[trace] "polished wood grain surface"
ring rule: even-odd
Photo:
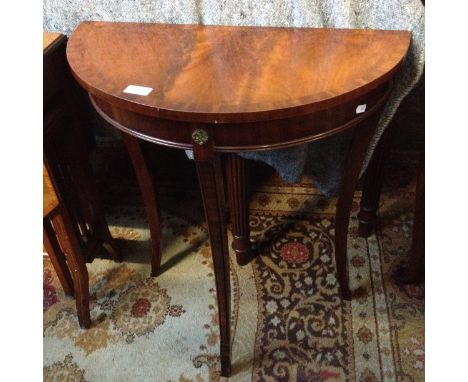
[[[57,43],[63,39],[67,38],[66,37],[60,33],[50,32],[43,32],[43,51],[45,51],[55,43]]]
[[[275,119],[306,114],[327,108],[363,94],[388,81],[403,59],[409,46],[410,34],[405,31],[348,30],[300,28],[274,28],[94,22],[83,22],[71,36],[67,49],[68,60],[76,78],[90,93],[103,100],[138,113],[174,120],[197,122],[247,122]],[[123,93],[128,84],[152,88],[147,96]]]

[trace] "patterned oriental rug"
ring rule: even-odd
[[[357,211],[361,192],[356,192],[348,245],[351,289],[359,289],[359,296],[350,303],[342,301],[339,296],[333,255],[334,219],[336,200],[322,197],[307,178],[295,186],[286,184],[262,165],[254,164],[250,222],[253,235],[262,242],[261,256],[246,267],[238,267],[231,252],[233,340],[233,381],[424,381],[424,286],[399,285],[394,275],[398,268],[407,261],[411,243],[416,161],[410,154],[393,154],[382,199],[377,233],[366,240],[357,236]],[[219,331],[213,268],[200,195],[192,163],[185,159],[179,174],[158,174],[163,223],[163,274],[157,278],[149,277],[150,245],[145,213],[125,152],[113,149],[107,156],[108,167],[101,172],[100,186],[113,236],[121,243],[125,261],[119,264],[100,257],[88,266],[90,277],[92,329],[81,331],[77,321],[74,300],[64,295],[49,260],[44,258],[43,336],[45,381],[142,381],[186,382],[219,381]]]

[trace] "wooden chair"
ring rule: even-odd
[[[89,123],[86,119],[86,98],[72,78],[67,65],[65,53],[66,37],[59,34],[44,34],[44,72],[43,155],[44,188],[43,221],[44,245],[64,290],[65,294],[75,296],[80,327],[90,328],[88,277],[86,262],[92,262],[102,246],[116,262],[121,260],[99,202],[93,172],[88,157],[90,137]]]

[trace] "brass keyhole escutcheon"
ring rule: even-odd
[[[192,137],[193,141],[199,145],[201,145],[205,144],[208,140],[208,134],[205,130],[201,129],[197,129],[192,132]]]

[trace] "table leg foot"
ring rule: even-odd
[[[342,287],[340,283],[340,290],[341,298],[346,301],[351,301],[352,297],[352,295],[348,285],[344,284]]]
[[[232,248],[236,254],[236,258],[238,265],[243,266],[249,264],[252,259],[256,257],[259,253],[258,247],[255,242],[251,241],[250,236],[234,236],[232,244]]]
[[[372,211],[366,210],[361,204],[361,208],[360,211],[358,215],[359,224],[358,229],[358,233],[360,237],[367,238],[372,235],[374,228],[376,215],[375,212],[377,211]]]
[[[231,376],[231,361],[230,348],[229,348],[224,351],[225,352],[221,351],[221,376],[228,378]]]

